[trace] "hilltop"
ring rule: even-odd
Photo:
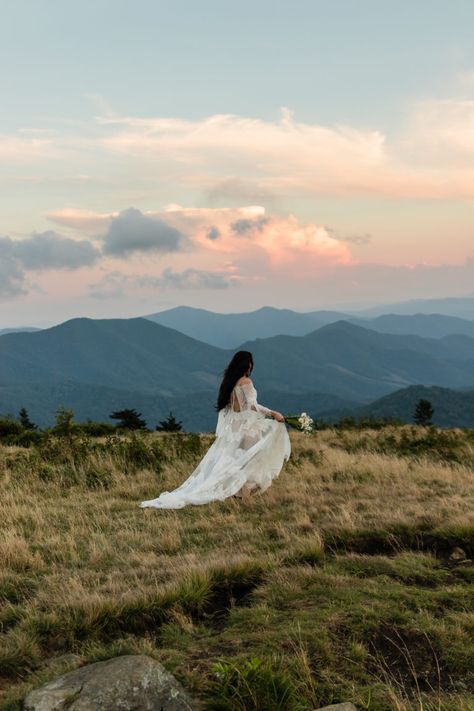
[[[208,709],[224,711],[307,711],[340,701],[353,701],[357,708],[384,711],[431,709],[470,711],[474,704],[474,637],[472,633],[472,585],[474,581],[474,441],[471,433],[388,427],[378,431],[327,431],[308,436],[292,432],[292,457],[270,490],[245,502],[236,499],[175,511],[141,510],[137,502],[177,485],[193,470],[211,442],[212,436],[150,434],[102,439],[48,438],[38,447],[23,449],[0,446],[2,493],[0,511],[0,710],[19,711],[28,690],[58,676],[73,666],[129,653],[145,653],[157,659]]]

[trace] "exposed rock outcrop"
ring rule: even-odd
[[[125,655],[105,661],[84,666],[67,673],[31,692],[26,698],[24,704],[25,711],[114,711],[194,711],[197,707],[179,683],[159,662],[145,655]]]

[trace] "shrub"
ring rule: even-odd
[[[29,448],[37,445],[43,440],[43,434],[35,430],[27,430],[21,432],[17,435],[13,436],[9,438],[9,443],[14,445]]]
[[[88,420],[87,422],[76,425],[76,431],[81,434],[93,437],[99,437],[109,435],[115,433],[117,430],[117,426],[113,424],[102,422],[96,422]]]
[[[342,418],[334,424],[334,428],[341,430],[353,430],[376,429],[382,429],[390,425],[395,426],[400,426],[404,423],[394,418],[386,417],[381,417],[361,416],[357,418],[350,416],[342,417]]]
[[[0,419],[0,437],[7,437],[20,434],[24,430],[21,424],[10,416],[6,416]]]
[[[287,674],[270,663],[259,658],[254,658],[245,661],[232,663],[225,661],[215,664],[213,668],[215,679],[212,690],[214,697],[206,707],[215,711],[291,711],[300,708],[297,698],[295,686]]]
[[[56,412],[55,419],[55,425],[52,429],[52,432],[58,436],[65,437],[70,437],[72,434],[75,427],[73,422],[74,416],[73,410],[65,408],[64,406],[60,406]]]

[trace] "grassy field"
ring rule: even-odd
[[[0,710],[20,709],[23,697],[31,689],[73,667],[74,659],[86,663],[126,653],[147,653],[162,662],[207,709],[303,711],[344,700],[353,701],[358,708],[379,711],[471,711],[474,707],[474,566],[468,559],[474,558],[474,435],[470,432],[388,427],[378,430],[324,431],[307,436],[292,432],[293,456],[271,489],[245,503],[238,499],[175,511],[141,510],[138,503],[178,484],[190,473],[212,440],[211,436],[150,434],[120,438],[48,438],[32,449],[0,445]]]

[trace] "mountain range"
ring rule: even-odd
[[[40,330],[39,328],[31,327],[18,327],[14,328],[12,327],[10,328],[6,328],[0,329],[0,336],[5,335],[9,333],[28,332],[32,332]]]
[[[191,337],[222,348],[236,348],[244,341],[280,335],[302,336],[331,323],[343,320],[368,329],[380,332],[403,335],[410,334],[430,338],[438,338],[448,335],[465,335],[474,337],[474,320],[439,314],[426,314],[422,313],[406,315],[388,313],[373,318],[356,316],[336,311],[317,311],[301,313],[286,309],[266,307],[247,313],[222,314],[201,309],[183,306],[145,316],[145,318],[177,330]]]
[[[99,320],[80,318],[38,332],[5,334],[0,339],[0,412],[17,412],[24,405],[40,425],[51,423],[55,409],[60,405],[72,407],[80,418],[106,419],[112,410],[124,407],[136,407],[156,421],[172,410],[188,429],[213,429],[216,415],[212,409],[222,372],[234,351],[216,347],[144,318]],[[381,333],[341,320],[321,327],[305,335],[281,335],[242,342],[239,347],[253,352],[255,361],[254,380],[263,403],[286,412],[305,410],[321,417],[325,412],[358,407],[410,385],[436,386],[450,389],[474,387],[474,337],[460,335],[437,338]]]
[[[433,423],[442,427],[474,427],[474,389],[466,391],[457,391],[450,389],[433,386],[429,387],[414,385],[383,397],[364,407],[349,410],[351,415],[379,418],[392,418],[405,422],[412,422],[415,408],[420,399],[427,399],[432,405],[434,410]],[[336,410],[338,417],[341,413],[340,409]]]

